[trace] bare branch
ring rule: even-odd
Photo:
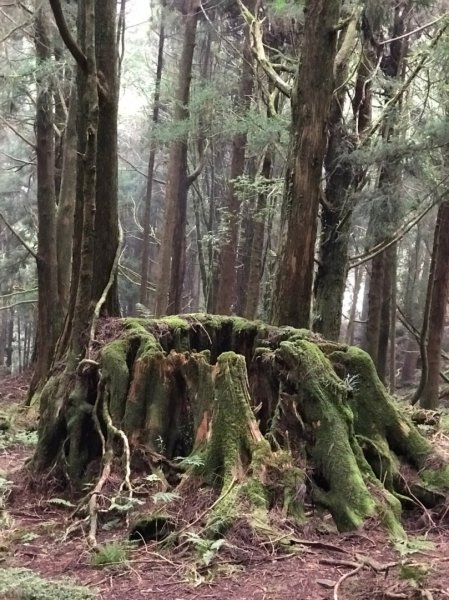
[[[31,255],[37,260],[38,260],[38,256],[36,253],[28,244],[22,237],[18,232],[17,233],[11,224],[10,224],[2,212],[0,212],[0,217],[11,232],[18,240],[21,244],[28,252]]]
[[[2,116],[0,114],[0,120],[24,142],[28,145],[35,150],[36,148],[35,144],[29,140],[24,136],[12,125]]]

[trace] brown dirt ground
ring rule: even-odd
[[[29,568],[48,578],[69,577],[96,590],[99,600],[150,598],[156,600],[230,599],[247,600],[280,600],[286,598],[301,600],[433,600],[449,598],[449,519],[445,518],[436,523],[429,514],[419,520],[416,515],[409,519],[408,528],[414,534],[425,535],[432,545],[428,550],[401,556],[388,541],[380,528],[374,527],[352,535],[335,534],[321,519],[317,527],[308,525],[301,534],[306,542],[296,554],[280,554],[244,543],[237,551],[218,556],[210,569],[196,565],[192,558],[162,551],[155,544],[132,550],[128,565],[115,568],[93,568],[83,529],[79,528],[71,535],[66,536],[68,528],[73,524],[67,509],[48,503],[49,498],[59,497],[57,490],[34,483],[25,469],[26,459],[32,454],[32,447],[16,444],[0,447],[0,474],[13,482],[6,509],[9,517],[8,527],[0,532],[0,566],[17,566]],[[0,413],[9,411],[22,400],[27,387],[26,378],[8,378],[0,382]],[[404,563],[413,570],[413,564],[429,570],[422,584],[400,578]],[[99,543],[125,537],[127,530],[123,527],[113,532],[100,531]]]

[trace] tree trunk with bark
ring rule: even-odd
[[[237,292],[237,276],[236,272],[240,223],[240,197],[236,187],[238,178],[244,176],[247,140],[247,132],[239,132],[234,135],[232,142],[232,152],[227,201],[222,212],[223,230],[223,240],[220,246],[218,268],[218,288],[216,296],[215,311],[220,314],[230,314],[236,308]],[[249,110],[254,84],[253,59],[251,45],[251,37],[249,24],[245,24],[245,35],[243,43],[241,74],[239,90],[236,100],[236,112],[242,114]],[[255,0],[245,0],[245,6],[253,13],[255,5]]]
[[[385,380],[387,368],[388,346],[392,311],[397,309],[391,305],[392,291],[392,282],[396,280],[395,272],[396,264],[394,258],[396,250],[391,247],[373,258],[368,299],[368,319],[365,346],[376,365],[381,379]],[[401,165],[400,160],[392,158],[381,165],[379,176],[379,189],[383,196],[377,211],[371,210],[369,227],[373,236],[374,245],[381,242],[396,229],[401,211],[400,203],[392,197],[401,177]],[[410,1],[395,5],[389,53],[384,52],[380,65],[387,80],[401,82],[405,76],[404,61],[408,42],[405,34],[410,18]],[[382,137],[385,142],[390,142],[397,134],[397,127],[395,123],[396,112],[388,112],[383,123]],[[385,89],[387,99],[393,95],[391,85]],[[396,109],[400,110],[401,100]]]
[[[267,198],[269,181],[272,176],[272,155],[273,149],[269,146],[264,153],[261,175],[263,180],[263,189],[259,191],[257,198],[256,211],[255,210],[251,249],[249,257],[249,268],[248,277],[246,285],[246,301],[244,311],[244,316],[249,319],[253,319],[256,317],[260,291],[260,286],[263,273],[263,253],[265,237],[267,214]]]
[[[148,163],[144,213],[143,220],[143,231],[141,265],[141,282],[139,296],[140,302],[147,307],[148,304],[148,282],[150,270],[150,247],[152,220],[152,212],[151,208],[152,200],[154,170],[157,147],[154,137],[154,132],[151,132],[151,137]],[[163,2],[161,8],[158,51],[152,114],[151,123],[153,128],[159,123],[160,101],[160,93],[163,65],[163,60],[165,41],[165,2]]]
[[[439,402],[439,387],[442,343],[449,286],[449,202],[445,202],[439,207],[435,231],[432,258],[433,266],[428,286],[431,287],[427,345],[426,349],[427,359],[427,374],[420,401],[421,407],[429,409],[436,409]]]
[[[180,302],[185,261],[185,230],[187,203],[187,134],[181,134],[171,145],[168,164],[163,233],[159,263],[159,278],[155,311],[158,316],[180,310]],[[179,67],[178,83],[174,111],[174,121],[180,125],[188,119],[189,113],[188,105],[189,101],[193,58],[200,5],[198,0],[189,0],[185,8],[184,21],[184,35]]]
[[[279,265],[272,309],[272,320],[275,324],[309,328],[310,323],[318,210],[321,196],[321,176],[327,141],[326,128],[334,87],[334,64],[337,48],[337,28],[341,3],[337,0],[307,0],[305,8],[305,32],[300,66],[296,80],[292,105],[292,131],[286,183],[285,214],[286,231],[279,257]]]
[[[94,256],[94,272],[92,284],[92,299],[98,302],[109,281],[115,259],[119,242],[118,193],[118,156],[117,151],[118,77],[117,20],[117,0],[96,0],[95,9],[95,50],[96,66],[102,91],[99,97],[96,167],[98,174],[96,180]],[[120,312],[117,283],[117,274],[115,274],[102,307],[102,315],[118,316]]]
[[[73,86],[70,98],[62,152],[63,156],[62,161],[60,190],[56,221],[58,280],[59,299],[64,316],[68,309],[70,294],[71,264],[73,244],[72,244],[76,198],[77,162],[77,138],[76,125],[77,101],[76,86]]]
[[[56,229],[55,157],[53,97],[51,85],[47,73],[48,63],[52,56],[49,17],[46,7],[42,5],[37,8],[35,19],[35,43],[37,64],[36,137],[37,172],[38,238],[37,265],[38,281],[38,322],[36,362],[30,390],[30,398],[43,382],[48,372],[61,326],[62,314],[58,290],[58,275]]]
[[[277,328],[241,319],[203,314],[117,321],[114,335],[88,363],[82,360],[77,371],[77,394],[63,395],[62,374],[51,378],[44,389],[38,444],[32,466],[39,474],[48,471],[77,486],[93,482],[84,507],[91,521],[90,540],[94,544],[99,510],[107,515],[109,500],[132,507],[132,490],[152,472],[164,491],[174,491],[179,501],[165,506],[163,513],[174,516],[208,485],[213,491],[213,501],[200,520],[200,532],[206,536],[223,535],[237,521],[244,521],[263,536],[278,526],[269,518],[279,513],[295,523],[305,522],[304,501],[309,498],[330,512],[340,531],[355,529],[371,518],[382,522],[395,537],[404,535],[400,521],[401,505],[419,501],[429,507],[443,500],[449,483],[444,464],[382,386],[369,355],[358,349],[328,342],[305,330]],[[161,514],[160,508],[151,502],[147,521]],[[139,520],[139,508],[132,514],[134,523]],[[439,480],[439,488],[425,483]],[[412,477],[404,478],[403,467]]]

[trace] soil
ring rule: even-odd
[[[12,482],[11,491],[6,501],[7,527],[0,531],[0,567],[14,566],[27,567],[49,579],[68,577],[95,590],[97,599],[120,599],[185,600],[204,599],[277,600],[288,598],[303,600],[361,600],[438,599],[449,598],[449,514],[431,515],[425,512],[408,516],[407,523],[411,542],[395,548],[380,528],[374,525],[354,534],[336,534],[329,518],[312,515],[293,552],[280,552],[236,534],[231,540],[232,546],[220,551],[208,566],[186,553],[168,551],[153,543],[131,550],[127,562],[113,567],[92,567],[92,552],[87,546],[85,529],[71,517],[71,508],[60,505],[58,498],[68,498],[50,481],[35,481],[26,468],[26,462],[33,452],[33,445],[24,444],[20,432],[32,429],[29,416],[20,409],[27,387],[27,380],[24,376],[0,380],[0,414],[13,415],[14,435],[0,437],[0,476]],[[99,544],[127,538],[126,524],[118,524],[117,529],[99,531]],[[425,537],[427,544],[418,541],[418,536]]]

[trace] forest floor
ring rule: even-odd
[[[70,502],[59,497],[57,489],[34,482],[26,470],[27,459],[32,455],[36,437],[32,415],[23,410],[23,399],[27,389],[27,377],[0,380],[0,598],[45,599],[85,598],[114,599],[192,600],[197,599],[279,600],[286,598],[301,600],[363,600],[436,599],[449,598],[449,517],[435,522],[429,512],[407,518],[408,542],[392,544],[379,528],[368,528],[351,535],[338,534],[333,527],[330,518],[312,515],[294,552],[280,553],[269,547],[261,548],[243,539],[237,561],[219,552],[212,558],[200,560],[160,549],[156,544],[130,548],[123,544],[126,534],[125,526],[118,524],[116,529],[103,528],[98,536],[103,553],[89,551],[83,528],[74,529]],[[69,585],[82,585],[57,592],[54,580],[70,581]],[[108,551],[116,564],[98,564]],[[449,443],[448,438],[440,431],[439,443]],[[28,568],[32,573],[16,570]]]

